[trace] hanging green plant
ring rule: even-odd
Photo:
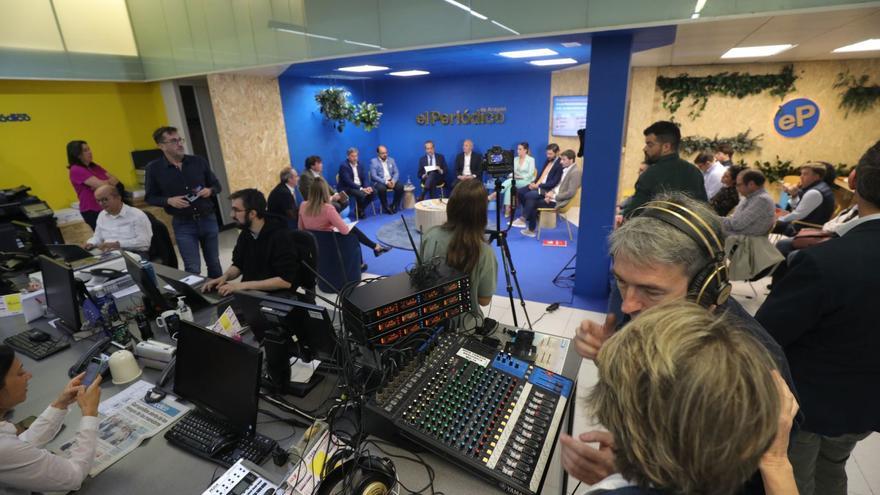
[[[345,126],[346,122],[350,120],[353,114],[353,105],[347,100],[351,93],[341,88],[329,88],[320,91],[315,94],[315,99],[319,106],[319,110],[326,120],[331,121],[338,132],[342,132]]]
[[[772,183],[781,181],[785,176],[792,175],[798,175],[798,169],[792,165],[792,160],[787,160],[783,161],[777,154],[774,162],[758,160],[754,162],[754,168],[756,168],[762,172],[768,182]]]
[[[362,128],[366,131],[370,131],[379,125],[379,121],[382,115],[375,104],[366,102],[362,102],[354,107],[352,123]]]
[[[840,101],[839,108],[845,109],[845,117],[848,117],[850,111],[857,113],[863,113],[868,111],[874,107],[880,100],[880,85],[869,85],[869,75],[863,75],[857,78],[848,72],[838,73],[837,80],[833,86],[836,89],[844,89],[840,95]]]
[[[719,145],[723,143],[730,144],[733,148],[735,152],[741,155],[761,149],[758,142],[763,139],[763,133],[756,136],[750,136],[751,129],[747,129],[746,131],[738,133],[736,136],[719,138],[717,135],[713,138],[701,136],[686,136],[681,139],[680,149],[683,154],[688,155],[707,150],[714,150]]]
[[[755,75],[747,73],[727,72],[700,77],[690,76],[686,73],[673,77],[657,76],[656,84],[663,94],[663,107],[673,113],[677,112],[685,98],[691,98],[689,117],[693,120],[700,115],[706,106],[709,96],[714,95],[729,96],[741,99],[747,96],[758,94],[764,91],[769,91],[771,95],[781,98],[795,89],[794,84],[798,77],[794,72],[792,65],[787,65],[777,74],[767,74]]]
[[[330,121],[338,132],[343,132],[346,123],[350,122],[369,131],[377,127],[382,114],[374,103],[362,102],[356,105],[349,102],[350,93],[342,88],[328,88],[315,93],[315,99],[319,106],[320,111],[326,120]]]

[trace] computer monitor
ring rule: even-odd
[[[181,319],[177,343],[174,389],[175,394],[224,419],[245,434],[255,433],[262,360],[262,354],[259,349]]]
[[[143,295],[149,299],[150,309],[160,313],[166,310],[175,309],[162,294],[159,289],[145,269],[130,255],[126,251],[122,250],[122,256],[125,262],[127,272],[138,287]]]
[[[283,329],[286,337],[295,336],[299,348],[292,351],[294,355],[306,361],[317,359],[324,361],[333,360],[336,349],[336,334],[327,308],[294,300],[272,296],[258,291],[240,291],[234,293],[233,307],[240,311],[257,340],[261,343],[270,329]]]
[[[42,254],[39,259],[42,275],[47,307],[61,320],[62,326],[72,333],[80,332],[82,325],[80,310],[81,306],[73,270],[66,265]]]
[[[137,150],[131,151],[131,156],[134,167],[140,170],[145,169],[148,164],[153,161],[162,157],[163,153],[160,149],[154,148],[155,149],[141,150]]]

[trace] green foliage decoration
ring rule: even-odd
[[[711,95],[717,95],[735,97],[741,99],[747,96],[759,94],[764,91],[769,91],[771,95],[781,98],[795,89],[794,83],[799,78],[794,72],[793,65],[785,65],[779,73],[754,75],[749,73],[725,72],[701,77],[691,76],[686,73],[673,77],[658,76],[656,80],[657,87],[662,91],[663,99],[662,106],[673,114],[677,111],[685,99],[691,98],[689,117],[693,120],[702,113]]]
[[[843,90],[840,95],[840,101],[839,108],[845,110],[845,117],[848,117],[850,111],[857,113],[863,113],[872,109],[880,100],[880,85],[875,84],[869,85],[869,75],[863,75],[858,78],[846,71],[838,74],[833,88]]]
[[[315,93],[315,99],[324,118],[331,123],[338,132],[342,132],[348,121],[368,131],[378,127],[382,113],[378,111],[377,104],[362,102],[356,105],[349,102],[350,93],[342,88],[327,88]]]
[[[736,153],[740,155],[761,150],[760,146],[758,142],[763,139],[763,133],[756,136],[750,136],[751,129],[747,129],[746,131],[738,133],[736,136],[719,138],[717,134],[714,138],[710,138],[698,135],[694,136],[686,136],[681,139],[680,148],[682,153],[689,156],[702,151],[712,151],[719,145],[723,143],[730,144]]]

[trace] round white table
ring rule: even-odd
[[[443,199],[429,199],[415,203],[416,217],[416,225],[419,232],[423,233],[434,226],[441,225],[446,222],[447,217],[446,212],[446,206],[447,200]]]

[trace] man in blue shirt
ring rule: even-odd
[[[221,191],[221,185],[203,157],[184,154],[184,141],[175,127],[161,127],[152,134],[154,140],[163,153],[162,157],[148,164],[146,170],[145,199],[148,204],[164,207],[165,211],[171,216],[174,233],[187,273],[200,274],[200,245],[204,255],[209,278],[217,278],[223,273],[219,260],[219,246],[218,242],[219,226],[212,197]]]

